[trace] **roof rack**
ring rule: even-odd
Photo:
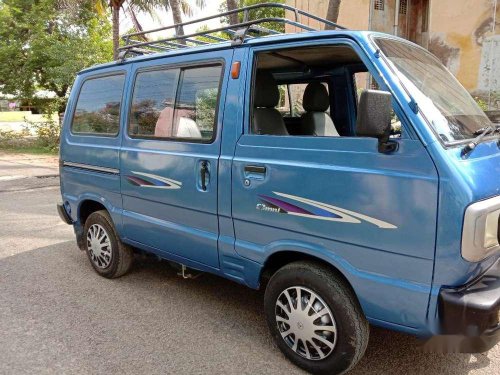
[[[281,32],[263,26],[263,24],[271,22],[286,25],[290,25],[302,31],[314,31],[318,30],[303,23],[312,20],[331,28],[342,29],[347,29],[338,24],[285,4],[275,3],[263,3],[249,6],[173,25],[127,34],[122,37],[126,45],[119,48],[119,59],[123,61],[128,55],[140,55],[210,44],[232,41],[232,45],[240,45],[247,39],[278,34]],[[181,31],[184,26],[198,24],[211,20],[217,19],[221,21],[225,18],[235,14],[243,21],[235,24],[226,25],[216,28],[183,35]],[[267,17],[250,20],[250,12],[263,8],[274,8],[292,12],[295,20],[279,17]],[[140,40],[159,32],[173,30],[174,36],[148,41]]]

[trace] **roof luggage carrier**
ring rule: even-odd
[[[187,48],[197,46],[232,41],[232,45],[241,45],[245,39],[280,34],[280,32],[261,25],[270,22],[293,26],[302,31],[316,31],[318,30],[303,23],[304,19],[308,21],[314,20],[326,27],[340,29],[347,29],[338,24],[285,4],[275,3],[264,3],[245,7],[173,25],[127,34],[122,37],[126,45],[119,48],[120,54],[118,59],[123,60],[129,55],[141,55]],[[216,28],[183,35],[181,31],[184,26],[196,24],[203,26],[203,22],[216,19],[220,21],[234,14],[242,21],[235,24],[226,25]],[[281,17],[269,17],[254,19],[250,19],[250,12],[265,8],[282,9],[293,13],[294,20]],[[175,31],[173,36],[149,41],[147,35],[157,33],[169,30]]]

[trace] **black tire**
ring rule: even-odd
[[[109,214],[106,210],[100,210],[89,215],[85,223],[83,235],[84,243],[84,247],[90,262],[95,271],[100,275],[107,278],[116,278],[122,276],[130,270],[134,258],[132,249],[128,246],[122,243],[119,238],[114,227],[112,220]],[[90,228],[94,225],[99,225],[104,229],[109,238],[111,251],[111,256],[108,264],[104,267],[100,266],[93,261],[89,246],[89,242],[87,238]]]
[[[318,263],[306,261],[290,263],[278,270],[271,278],[267,286],[264,299],[266,319],[272,335],[277,345],[287,358],[295,364],[308,372],[316,374],[342,374],[352,369],[363,356],[369,340],[369,325],[355,296],[351,290],[337,274],[328,268]],[[283,291],[294,286],[298,286],[309,289],[322,299],[329,309],[334,318],[337,331],[336,342],[331,353],[322,359],[312,360],[298,354],[286,343],[279,330],[276,318],[276,302]]]

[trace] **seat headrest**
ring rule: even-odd
[[[318,82],[310,82],[307,86],[304,92],[303,97],[303,108],[308,112],[325,112],[328,108],[330,104],[329,94],[326,88],[322,83]]]
[[[273,108],[277,106],[279,102],[280,96],[279,90],[276,82],[273,76],[270,72],[264,71],[258,71],[256,76],[254,96],[254,107],[258,107]]]

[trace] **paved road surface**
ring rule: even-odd
[[[205,275],[195,280],[183,280],[165,263],[152,260],[140,260],[129,275],[115,280],[106,280],[94,273],[83,252],[77,250],[70,227],[60,222],[54,207],[59,195],[57,178],[29,178],[0,181],[0,374],[52,373],[93,374],[101,373],[118,374],[304,374],[282,356],[269,337],[263,316],[262,294],[214,276]],[[445,355],[424,353],[419,350],[417,341],[408,336],[374,328],[371,332],[370,343],[365,357],[352,374],[500,374],[500,345],[485,355]],[[0,176],[9,174],[0,166]]]

